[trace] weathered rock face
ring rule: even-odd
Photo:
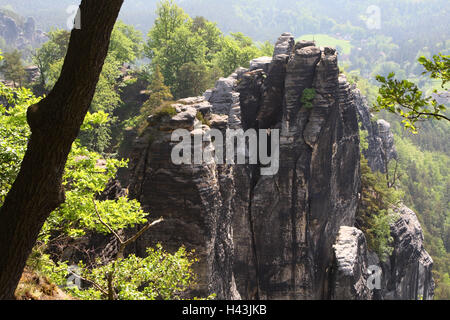
[[[165,248],[175,250],[182,245],[197,252],[200,262],[197,266],[199,284],[192,294],[200,296],[215,292],[220,299],[370,299],[372,294],[366,287],[368,259],[364,236],[361,231],[353,228],[360,193],[359,134],[357,114],[359,107],[355,91],[339,73],[336,50],[329,48],[319,48],[310,42],[302,41],[295,44],[293,35],[286,33],[278,39],[273,58],[266,57],[252,61],[249,69],[240,68],[228,78],[221,78],[213,89],[206,92],[203,97],[183,99],[174,105],[178,115],[164,117],[155,121],[150,117],[148,130],[134,141],[132,151],[122,155],[131,159],[129,172],[121,175],[122,183],[153,217],[164,216],[165,222],[139,239],[134,250],[142,255],[147,247],[161,242]],[[171,160],[172,149],[176,143],[170,141],[172,132],[180,128],[189,130],[192,140],[217,129],[225,133],[227,129],[259,129],[280,130],[280,144],[279,169],[276,175],[260,176],[261,165],[242,165],[222,164],[217,160],[201,161],[196,164],[175,165]],[[302,99],[305,89],[314,89],[316,93],[310,109],[303,104]],[[218,145],[207,139],[201,143],[204,149],[217,152]],[[389,132],[377,128],[381,142],[389,136]],[[202,125],[197,118],[199,111],[208,122],[208,126]]]
[[[394,251],[386,262],[381,262],[375,253],[369,253],[369,265],[379,265],[383,271],[381,291],[376,292],[375,299],[398,299],[402,300],[425,299],[432,299],[434,294],[434,283],[431,270],[433,262],[430,256],[426,251],[423,244],[424,235],[416,214],[410,209],[403,205],[395,209],[399,216],[395,224],[391,226],[391,235],[394,240]],[[368,131],[368,139],[369,148],[363,152],[372,170],[385,173],[389,161],[397,159],[397,152],[395,148],[394,137],[390,129],[390,124],[384,120],[373,121],[366,100],[357,88],[352,89],[357,107],[359,119],[363,129]]]
[[[137,139],[131,158],[132,175],[128,177],[130,195],[140,200],[144,208],[152,213],[153,217],[163,216],[165,220],[159,227],[143,235],[134,249],[137,254],[144,254],[148,246],[161,243],[169,250],[175,250],[182,245],[195,250],[200,261],[195,270],[200,275],[199,286],[193,289],[192,294],[198,296],[214,292],[221,298],[236,299],[240,297],[236,290],[232,272],[232,254],[233,250],[230,206],[226,197],[229,190],[233,190],[232,180],[228,175],[232,173],[224,172],[214,162],[195,165],[176,165],[171,162],[172,147],[176,144],[171,142],[171,132],[177,128],[189,129],[192,135],[202,135],[208,128],[200,123],[196,118],[197,109],[192,106],[178,105],[179,113],[172,118],[167,117],[147,130],[143,136]],[[205,148],[212,148],[211,142],[205,144]],[[204,106],[202,98],[195,101]]]
[[[340,300],[344,299],[348,300],[352,299],[363,300],[371,299],[382,300],[433,300],[435,286],[432,276],[433,261],[423,246],[423,232],[416,215],[412,210],[403,205],[394,210],[399,217],[391,227],[391,234],[394,240],[393,246],[394,250],[390,257],[385,261],[381,261],[376,254],[368,249],[364,235],[359,229],[342,226],[334,246],[335,262],[331,274],[333,287],[330,298]],[[370,291],[368,284],[371,274],[369,270],[374,267],[381,269],[380,280],[380,287]]]
[[[36,29],[36,25],[35,20],[31,17],[29,17],[25,20],[19,21],[12,17],[6,12],[0,12],[0,36],[5,40],[7,45],[14,47],[20,50],[24,50],[28,46],[30,45],[34,47],[37,47],[49,39],[47,37],[42,31]]]

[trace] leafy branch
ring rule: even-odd
[[[411,130],[413,133],[417,133],[416,122],[421,120],[432,119],[450,121],[450,118],[445,114],[446,108],[443,104],[439,104],[433,96],[426,96],[418,87],[415,83],[407,80],[399,80],[395,79],[395,73],[391,72],[386,78],[380,75],[376,76],[376,80],[381,84],[376,104],[374,106],[375,111],[386,110],[392,113],[400,115],[404,120],[402,121],[407,129]],[[430,78],[435,79],[440,79],[442,82],[442,89],[450,79],[450,56],[444,56],[440,54],[433,57],[433,61],[422,57],[418,60],[425,68],[424,74],[430,73]],[[437,93],[436,89],[433,93]]]

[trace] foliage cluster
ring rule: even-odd
[[[185,11],[171,0],[163,0],[157,6],[155,24],[148,34],[148,39],[144,50],[147,57],[151,59],[152,68],[159,66],[165,80],[165,84],[170,87],[174,98],[180,98],[200,94],[209,87],[213,85],[218,76],[228,76],[239,66],[248,67],[250,60],[268,53],[272,56],[273,48],[268,42],[258,47],[252,40],[241,33],[232,33],[228,36],[224,36],[215,23],[210,22],[202,17],[191,18]]]
[[[417,121],[429,119],[444,120],[450,121],[450,118],[445,114],[446,108],[444,104],[439,104],[434,96],[426,96],[415,83],[405,79],[401,80],[394,79],[396,73],[392,72],[386,78],[380,75],[376,77],[377,81],[382,84],[379,90],[379,96],[375,108],[376,111],[384,110],[398,114],[402,117],[405,128],[411,129],[412,132],[417,133],[415,125]],[[419,59],[419,63],[423,65],[425,69],[424,74],[430,73],[430,78],[440,80],[442,89],[444,89],[447,82],[450,81],[450,56],[440,54],[434,56],[433,60],[429,60],[422,56]],[[437,94],[439,90],[435,89],[432,93]]]
[[[3,60],[0,65],[0,71],[6,79],[12,81],[14,87],[24,85],[27,79],[27,74],[24,67],[22,60],[22,53],[16,49],[8,54],[8,52],[4,53]]]

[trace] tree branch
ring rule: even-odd
[[[86,278],[82,277],[82,276],[75,273],[71,270],[69,269],[68,271],[73,275],[80,278],[80,279],[89,283],[99,290],[100,291],[107,296],[108,296],[108,292],[105,290],[99,285],[95,282]]]
[[[161,218],[151,223],[149,223],[145,226],[142,229],[129,239],[124,242],[121,243],[117,255],[117,259],[123,259],[124,255],[125,248],[130,244],[134,242],[141,236],[149,229],[154,226],[164,221],[164,220],[165,219]]]
[[[82,0],[80,5],[81,19],[81,29],[72,30],[67,52],[59,78],[52,90],[43,100],[29,108],[27,112],[27,120],[31,130],[31,134],[20,170],[0,210],[0,299],[12,299],[29,255],[48,216],[65,201],[64,190],[62,186],[62,180],[68,156],[92,101],[102,68],[107,55],[112,31],[124,0]]]

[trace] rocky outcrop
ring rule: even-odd
[[[232,270],[233,245],[232,238],[232,214],[227,192],[234,189],[231,178],[232,172],[223,171],[215,162],[186,165],[174,165],[171,160],[172,147],[176,144],[171,141],[171,132],[177,128],[190,130],[192,136],[204,134],[209,128],[205,126],[196,118],[197,110],[194,106],[180,103],[174,106],[178,111],[177,115],[164,117],[155,123],[149,118],[150,127],[135,143],[135,147],[130,155],[132,175],[127,177],[130,195],[140,200],[144,209],[150,211],[154,217],[163,216],[165,220],[159,227],[143,235],[136,243],[134,250],[137,254],[144,254],[148,246],[161,243],[169,250],[175,250],[184,244],[190,250],[195,249],[200,262],[196,264],[195,271],[200,275],[198,287],[192,289],[193,296],[206,295],[212,292],[225,299],[241,298],[236,290]],[[205,106],[205,98],[194,99],[192,103],[200,108]],[[219,89],[224,95],[230,92],[225,85]],[[212,148],[211,142],[205,142],[205,148]],[[212,94],[217,97],[218,91]]]
[[[155,217],[164,216],[165,222],[141,237],[133,250],[139,254],[144,254],[146,248],[161,242],[166,249],[175,250],[182,245],[195,250],[200,260],[196,267],[199,278],[199,285],[191,291],[194,296],[215,293],[219,299],[370,299],[373,295],[366,287],[368,259],[364,236],[361,231],[353,228],[359,200],[360,184],[358,113],[367,118],[359,104],[361,97],[339,72],[336,51],[331,48],[320,48],[305,40],[295,43],[292,34],[284,33],[277,42],[273,56],[252,60],[249,69],[240,68],[229,77],[218,80],[215,87],[202,96],[180,100],[173,105],[176,115],[150,117],[147,129],[122,156],[130,159],[129,172],[121,174],[122,185],[127,186],[131,197],[135,198]],[[214,139],[201,139],[211,133],[214,128],[225,133],[227,129],[262,129],[271,134],[276,130],[280,131],[279,150],[279,169],[274,175],[260,175],[263,163],[238,165],[223,163],[218,157],[220,144]],[[171,142],[171,136],[175,129],[186,129],[190,134],[193,160],[191,164],[175,165],[171,158],[173,148],[178,142]],[[379,138],[373,138],[378,148],[389,148],[389,132],[384,125],[375,126],[368,117],[365,125]],[[215,159],[203,160],[195,156],[198,146],[216,155]],[[303,97],[306,89],[315,92],[311,108],[305,105]],[[203,124],[198,120],[200,112],[205,120]]]
[[[339,235],[334,246],[335,262],[331,273],[333,286],[331,294],[331,299],[342,300],[368,300],[372,299],[372,293],[367,285],[369,279],[367,251],[368,251],[364,233],[356,228],[343,226],[340,230]]]
[[[433,265],[433,260],[425,249],[423,244],[424,238],[423,231],[416,215],[413,211],[405,206],[401,206],[395,211],[398,215],[398,219],[391,228],[391,233],[394,240],[394,251],[387,262],[382,263],[383,273],[383,278],[382,295],[384,299],[407,300],[407,299],[426,300],[432,299],[434,294],[434,283],[431,270]]]
[[[371,113],[366,99],[355,86],[352,90],[357,108],[359,120],[361,124],[361,129],[368,131],[367,143],[368,141],[368,149],[362,152],[368,161],[369,165],[373,171],[378,171],[384,173],[386,172],[388,163],[392,160],[397,159],[397,153],[394,142],[394,136],[390,129],[390,124],[386,121],[382,119],[375,121]]]
[[[332,263],[332,247],[340,227],[345,224],[353,225],[357,203],[359,150],[355,107],[340,99],[346,96],[348,88],[343,77],[339,78],[336,51],[326,48],[322,50],[305,41],[295,46],[287,58],[283,52],[272,61],[266,80],[271,84],[256,91],[253,84],[265,76],[262,69],[244,74],[247,78],[240,83],[237,89],[241,94],[241,110],[253,110],[259,106],[264,106],[263,111],[257,110],[257,119],[262,119],[261,113],[272,114],[277,110],[281,120],[268,119],[263,128],[272,121],[271,128],[281,129],[280,146],[280,168],[277,175],[264,177],[252,176],[250,194],[240,201],[248,204],[248,210],[235,210],[234,233],[240,235],[250,231],[250,236],[235,240],[235,274],[239,291],[245,298],[276,299],[319,299],[329,297],[329,286],[327,272]],[[302,92],[308,88],[314,88],[317,93],[312,111],[301,105]],[[274,79],[278,73],[284,75],[284,79]],[[282,87],[274,88],[273,83],[280,83]],[[279,65],[284,62],[285,73]],[[255,265],[254,270],[248,271],[249,266]],[[246,118],[244,123],[251,122]]]

